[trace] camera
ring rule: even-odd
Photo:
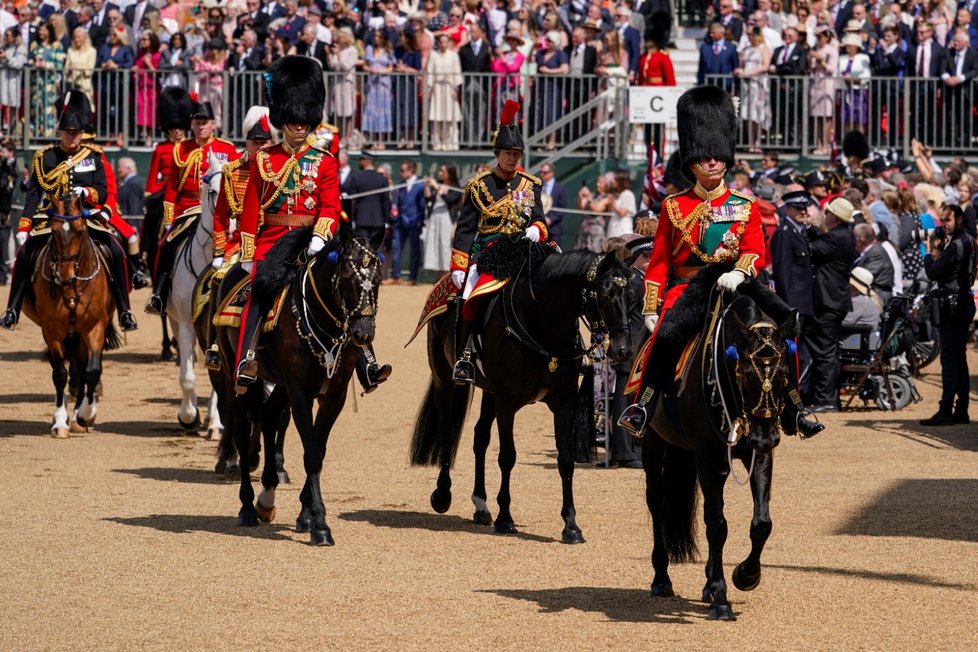
[[[947,244],[947,234],[942,228],[935,228],[929,235],[931,246],[939,251],[943,251]]]

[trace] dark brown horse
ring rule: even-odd
[[[56,438],[67,438],[73,422],[84,429],[95,422],[97,407],[96,389],[101,378],[103,350],[118,347],[118,336],[112,322],[114,303],[111,298],[109,271],[105,257],[88,232],[87,211],[76,196],[52,197],[48,218],[51,239],[39,252],[30,295],[24,305],[24,313],[41,327],[48,351],[56,393],[56,405],[51,432]],[[65,391],[68,380],[67,360],[74,379],[76,400],[72,420],[67,413]]]

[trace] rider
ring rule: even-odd
[[[756,277],[764,263],[764,242],[760,212],[753,198],[727,188],[723,178],[734,163],[737,117],[731,97],[721,87],[701,86],[683,93],[677,104],[679,147],[683,173],[696,180],[693,187],[665,198],[644,283],[644,312],[647,327],[654,340],[660,318],[665,316],[683,292],[689,280],[705,266],[733,264],[733,268],[719,276],[716,287],[733,293],[743,282]],[[647,358],[643,362],[637,402],[627,408],[618,423],[637,435],[645,428],[653,395],[651,365]],[[820,424],[799,417],[793,394],[792,399],[786,402],[782,422],[784,431],[792,435],[799,430],[808,437],[823,429]]]
[[[283,131],[285,141],[255,154],[254,169],[247,186],[240,226],[242,267],[254,276],[258,265],[279,238],[294,229],[313,226],[313,234],[306,252],[311,257],[323,249],[338,227],[343,215],[340,206],[338,163],[335,155],[338,137],[335,127],[320,127],[325,101],[325,86],[320,65],[308,57],[291,55],[280,58],[264,73],[264,87],[271,125]],[[252,306],[253,293],[242,311],[235,388],[241,394],[256,380],[258,368],[256,352],[263,311]],[[363,367],[363,388],[369,392],[390,376],[391,366],[376,364],[371,349],[362,349],[358,366]]]
[[[463,290],[460,303],[483,293],[477,266],[478,254],[493,241],[501,237],[519,234],[534,242],[547,241],[548,231],[542,209],[540,180],[518,168],[524,149],[524,144],[520,128],[514,121],[521,105],[508,99],[503,108],[499,125],[493,133],[493,150],[498,162],[494,170],[480,173],[467,182],[454,237],[451,261],[451,279],[456,288]],[[471,331],[471,321],[463,316],[460,304],[457,317],[456,350],[460,350],[453,372],[453,379],[456,384],[474,383],[475,373],[468,342]]]
[[[84,132],[93,122],[93,112],[85,94],[77,91],[69,91],[56,101],[55,107],[59,114],[59,144],[45,147],[35,153],[24,207],[16,236],[20,248],[16,258],[7,309],[0,317],[0,326],[10,329],[18,322],[21,304],[31,278],[31,261],[51,232],[44,212],[50,208],[50,198],[64,196],[70,193],[81,198],[86,209],[96,217],[105,218],[100,209],[108,194],[104,157],[100,147],[84,140]],[[106,231],[99,229],[90,229],[91,236],[106,245],[111,253],[113,298],[118,309],[120,325],[124,331],[136,330],[137,325],[129,305],[129,282],[124,252],[117,240]]]
[[[222,169],[220,190],[214,212],[213,253],[212,268],[219,270],[231,261],[240,248],[240,228],[229,234],[232,219],[239,220],[243,207],[245,193],[252,169],[251,163],[258,151],[266,149],[272,144],[273,138],[272,128],[269,122],[267,107],[253,106],[247,113],[243,122],[243,132],[245,136],[245,153],[239,158],[224,165]],[[221,363],[216,342],[212,344],[205,354],[205,366],[212,370],[219,371]]]
[[[107,195],[101,210],[104,218],[126,244],[127,261],[131,276],[132,286],[136,289],[141,289],[149,286],[149,281],[146,277],[143,264],[139,257],[139,238],[137,230],[123,219],[119,209],[117,180],[111,163],[106,156],[103,149],[101,156],[103,167],[105,171],[107,188]],[[84,133],[83,141],[95,142],[95,133]]]
[[[192,95],[191,126],[194,139],[181,142],[173,150],[173,165],[164,194],[164,225],[167,229],[166,236],[161,239],[155,265],[154,291],[145,307],[145,311],[151,314],[163,314],[167,301],[173,256],[186,229],[182,229],[183,225],[199,216],[201,211],[200,198],[200,183],[207,172],[211,156],[222,164],[235,160],[239,155],[232,143],[214,136],[215,118],[210,102],[200,102]]]

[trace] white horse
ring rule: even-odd
[[[171,278],[171,291],[168,299],[167,312],[172,332],[176,334],[179,350],[179,378],[182,395],[181,405],[178,411],[178,422],[187,430],[197,429],[201,424],[201,419],[197,406],[195,364],[197,348],[193,322],[193,291],[199,277],[207,270],[213,259],[212,239],[214,227],[214,209],[220,184],[221,162],[211,155],[207,169],[218,171],[210,177],[209,183],[201,183],[201,203],[202,211],[192,236],[181,243],[175,254]],[[224,429],[217,406],[217,395],[212,389],[208,409],[208,438],[218,441]]]

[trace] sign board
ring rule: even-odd
[[[676,120],[676,106],[679,96],[688,89],[684,87],[668,86],[630,86],[629,91],[629,122],[635,124],[674,124]]]

